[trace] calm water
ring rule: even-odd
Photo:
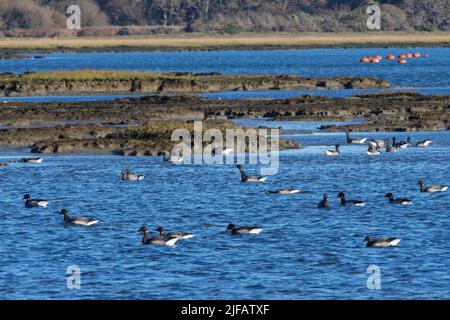
[[[435,133],[411,133],[412,141],[430,137],[435,142],[427,149],[412,148],[372,158],[365,155],[365,146],[343,145],[341,157],[331,159],[322,152],[336,142],[344,143],[344,135],[317,133],[289,137],[303,143],[306,148],[282,152],[280,158],[280,172],[263,183],[243,184],[233,165],[167,165],[154,157],[72,156],[47,156],[41,165],[16,164],[0,169],[0,183],[2,194],[0,205],[0,297],[10,299],[22,298],[173,299],[387,299],[450,298],[450,230],[449,215],[450,193],[422,194],[418,192],[417,179],[423,178],[429,183],[450,184],[448,165],[450,161],[450,132]],[[143,246],[137,230],[144,222],[152,228],[162,225],[169,229],[196,233],[194,238],[181,241],[174,247]],[[92,215],[100,219],[100,224],[90,228],[64,226],[56,211],[66,206],[75,214]],[[398,248],[391,249],[366,249],[363,239],[366,234],[377,236],[393,236],[403,238]],[[237,224],[258,224],[265,228],[260,235],[235,237],[223,232],[230,221]],[[81,290],[67,290],[66,285],[66,268],[74,263],[82,269]],[[49,209],[25,209],[21,200],[24,192],[51,200]],[[375,264],[381,268],[381,290],[370,290],[366,288],[367,266]],[[368,204],[362,208],[341,208],[336,197],[339,191],[345,191],[349,198],[366,200]],[[411,198],[415,204],[409,207],[389,205],[383,197],[386,192]],[[146,175],[143,182],[121,182],[119,175],[124,166]],[[296,187],[309,192],[289,196],[266,195],[264,191],[283,187]],[[315,208],[324,191],[330,193],[333,208],[324,210]],[[320,124],[291,122],[284,129],[312,130]],[[0,162],[23,155],[6,152],[0,153]],[[357,136],[384,138],[393,134],[361,133]],[[247,166],[248,172],[257,172],[256,166]],[[396,134],[399,139],[407,138],[405,134]]]
[[[28,72],[87,69],[140,70],[156,72],[211,72],[216,71],[225,74],[265,73],[272,74],[293,74],[309,77],[356,76],[371,76],[389,80],[396,90],[401,87],[427,94],[450,94],[450,48],[367,48],[365,49],[325,49],[250,51],[208,51],[186,52],[145,52],[50,54],[45,55],[45,59],[7,60],[0,60],[0,72]],[[221,93],[215,94],[207,97],[233,98],[272,97],[284,98],[297,95],[306,94],[328,95],[340,97],[367,92],[356,90],[322,90],[318,91],[268,92]],[[409,59],[407,65],[401,65],[393,61],[383,60],[378,64],[360,63],[359,59],[363,56],[369,56],[405,53],[415,51],[431,54],[429,58]],[[106,99],[111,97],[98,96],[87,98],[80,98],[80,101]],[[59,101],[58,98],[48,98],[48,100]]]

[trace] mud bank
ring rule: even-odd
[[[351,89],[389,88],[389,81],[365,77],[308,78],[291,75],[223,75],[219,73],[174,73],[158,74],[143,72],[128,72],[81,70],[73,72],[27,73],[19,75],[11,74],[0,74],[0,96],[66,95],[99,94],[142,93],[173,93],[182,94],[225,91],[280,90]]]
[[[170,140],[171,133],[174,129],[182,127],[190,128],[193,120],[202,120],[206,127],[224,129],[236,126],[228,119],[245,118],[260,118],[283,120],[324,121],[344,121],[362,117],[368,121],[356,125],[323,127],[328,131],[342,131],[349,129],[356,131],[419,131],[448,130],[450,126],[450,96],[424,96],[417,93],[394,93],[360,96],[349,98],[331,98],[308,96],[276,100],[268,99],[219,101],[203,99],[190,96],[164,96],[156,95],[133,99],[121,99],[112,101],[68,103],[28,103],[8,102],[1,105],[0,126],[0,145],[19,146],[30,146],[33,152],[42,153],[105,152],[126,155],[157,155],[170,149],[173,144]],[[285,140],[280,140],[281,149],[298,148],[298,144]]]

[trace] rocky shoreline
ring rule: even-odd
[[[305,96],[289,99],[219,100],[211,100],[188,96],[165,96],[157,95],[108,101],[63,103],[35,103],[7,102],[2,104],[0,120],[0,145],[30,147],[32,152],[43,153],[99,152],[123,155],[158,155],[171,149],[174,144],[170,139],[170,133],[177,128],[191,126],[194,120],[204,121],[205,127],[216,127],[223,130],[237,126],[229,119],[244,118],[262,118],[279,120],[326,121],[346,121],[358,118],[367,120],[359,124],[323,127],[323,131],[344,131],[348,129],[354,131],[415,131],[450,130],[450,96],[427,96],[414,93],[399,92],[382,94],[357,96],[350,98],[332,98]],[[298,148],[298,143],[281,139],[280,144],[281,149]]]
[[[349,77],[319,78],[301,77],[293,75],[223,75],[219,73],[167,73],[159,74],[144,72],[129,72],[86,70],[69,72],[33,73],[27,73],[18,75],[9,73],[0,75],[0,96],[28,96],[61,95],[110,94],[133,93],[166,93],[185,94],[207,92],[233,91],[272,90],[305,90],[328,89],[354,89],[389,88],[389,81],[367,77]]]

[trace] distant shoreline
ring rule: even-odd
[[[192,50],[260,50],[295,49],[326,48],[349,48],[382,47],[450,47],[450,32],[416,33],[390,32],[375,32],[360,33],[300,33],[296,34],[282,33],[244,33],[236,35],[204,34],[190,34],[186,33],[140,37],[131,36],[117,37],[85,37],[63,38],[0,38],[0,53],[41,53],[64,52],[135,51],[169,51]]]

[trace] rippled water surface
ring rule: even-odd
[[[42,165],[16,164],[0,168],[1,201],[0,206],[0,297],[9,299],[20,298],[87,298],[110,299],[128,298],[177,299],[369,299],[450,298],[450,224],[449,219],[450,193],[430,194],[420,193],[417,184],[419,177],[433,184],[449,184],[450,133],[410,133],[413,141],[431,137],[433,144],[427,149],[412,148],[371,158],[366,155],[364,146],[346,145],[342,134],[317,133],[288,136],[306,145],[303,149],[280,152],[280,171],[263,183],[241,184],[238,170],[232,165],[168,165],[153,157],[126,157],[86,155],[46,156]],[[168,229],[195,233],[195,238],[179,241],[175,247],[143,246],[137,230],[144,222],[152,229],[161,224]],[[91,215],[100,219],[99,224],[89,228],[64,226],[56,211],[68,207],[74,214]],[[365,249],[364,236],[368,234],[375,236],[394,236],[403,239],[398,247],[391,249]],[[224,232],[229,222],[237,224],[258,224],[265,228],[260,235],[232,236]],[[77,264],[81,269],[81,290],[67,290],[66,285],[66,267]],[[51,200],[49,209],[24,209],[21,197],[26,193]],[[381,290],[367,290],[367,267],[374,264],[381,268]],[[341,207],[336,196],[339,191],[345,191],[349,198],[368,201],[366,207]],[[143,182],[124,182],[120,180],[120,170],[125,167],[146,175]],[[386,192],[411,198],[415,204],[407,207],[388,204],[384,196]],[[268,190],[287,187],[300,188],[306,192],[289,196],[264,194]],[[313,130],[319,123],[272,123],[288,129]],[[328,158],[322,152],[338,142],[343,144],[341,157]],[[332,209],[317,209],[316,205],[324,192],[330,193]],[[25,155],[4,150],[0,154],[0,161],[15,159]],[[388,133],[361,133],[357,135],[373,138],[393,137]],[[248,172],[257,173],[258,166],[247,166]],[[405,140],[406,134],[397,134],[397,138]]]

